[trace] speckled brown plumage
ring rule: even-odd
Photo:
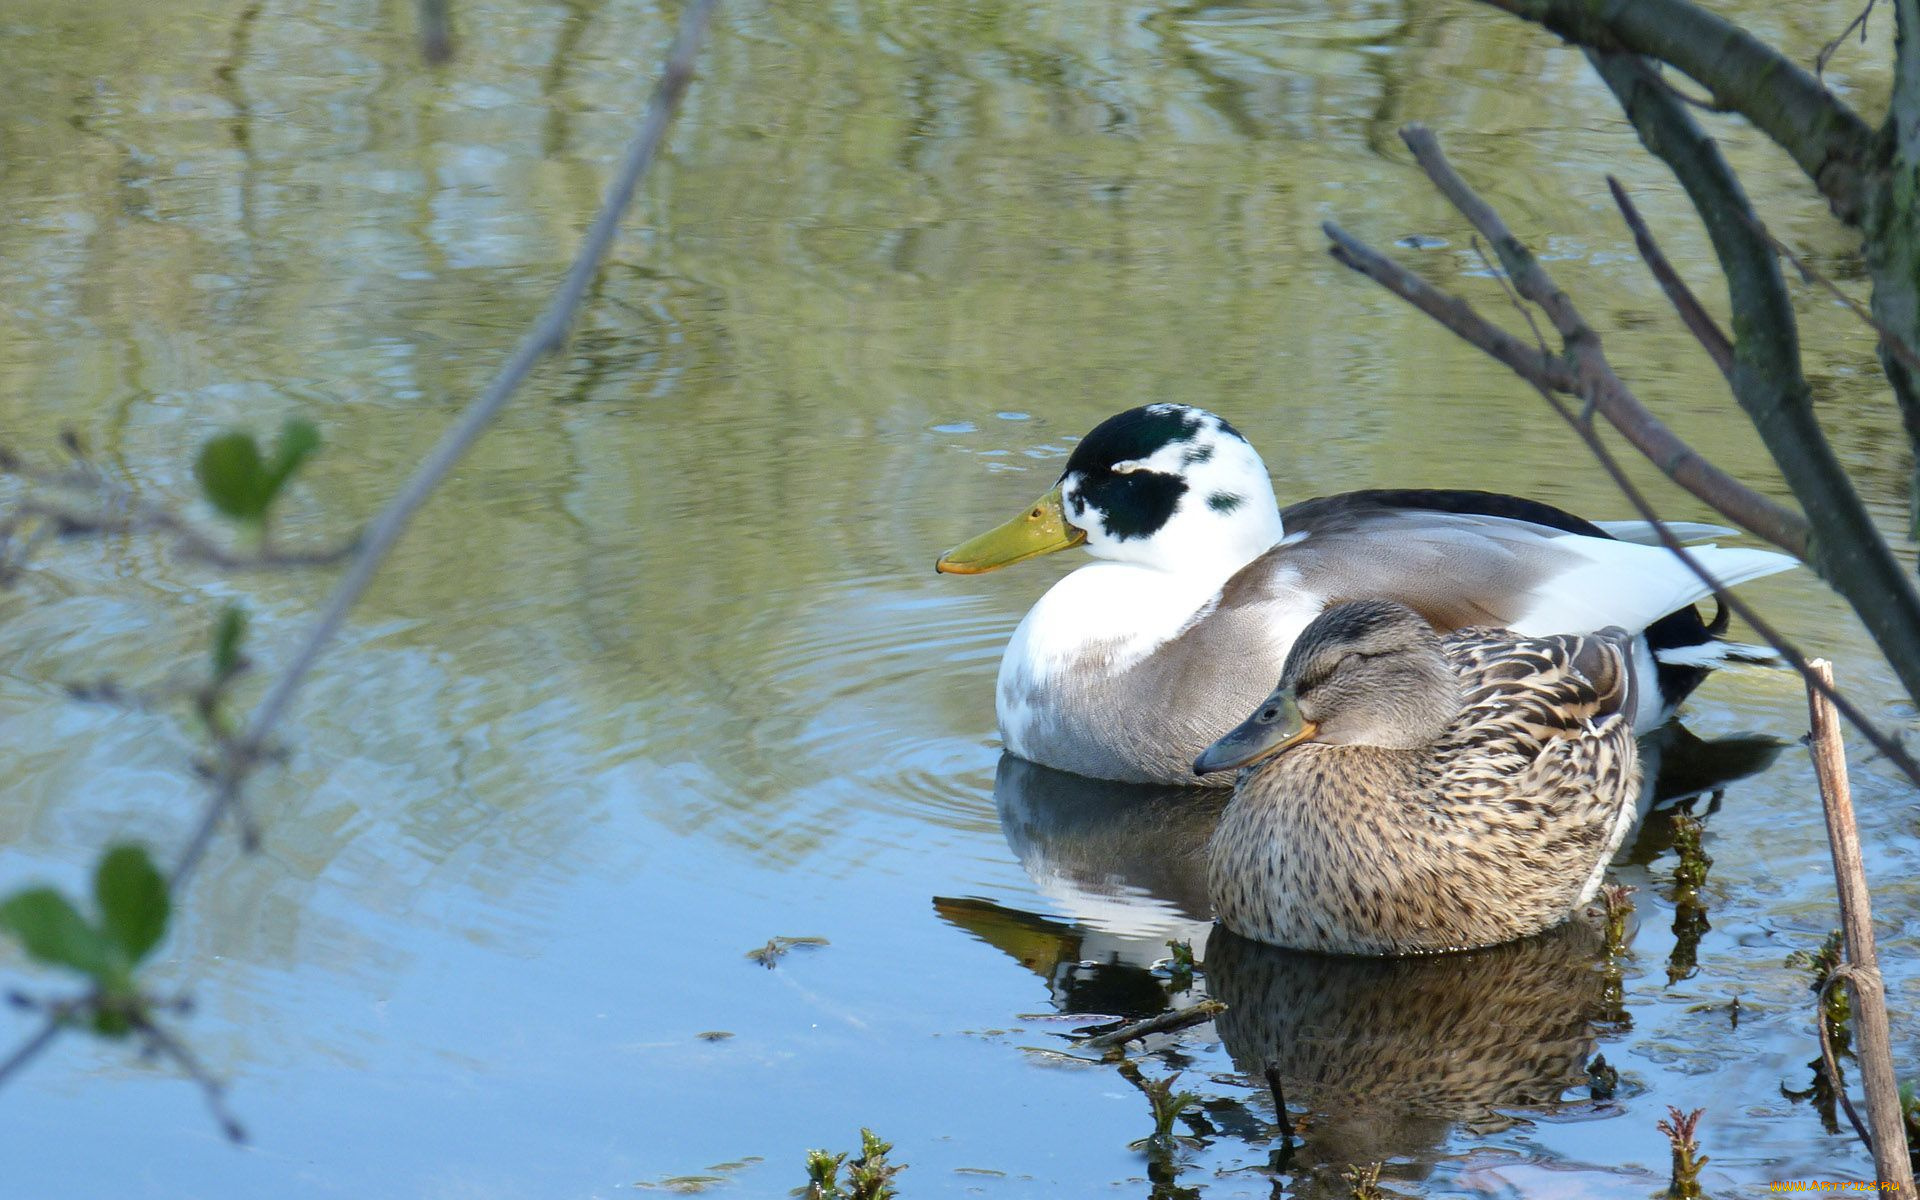
[[[1404,954],[1485,946],[1524,937],[1557,924],[1595,893],[1607,863],[1633,821],[1640,772],[1630,723],[1632,682],[1628,635],[1616,629],[1583,636],[1526,637],[1480,627],[1434,639],[1458,683],[1458,708],[1437,714],[1438,737],[1409,748],[1305,741],[1246,771],[1210,845],[1210,891],[1218,918],[1231,930],[1270,944],[1335,953]],[[1407,704],[1404,694],[1343,698],[1353,706]],[[1345,653],[1321,645],[1322,654],[1345,666],[1383,655]],[[1313,642],[1311,625],[1287,665],[1291,675]],[[1432,635],[1408,613],[1408,641]]]

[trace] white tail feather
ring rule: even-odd
[[[1594,521],[1595,525],[1616,539],[1641,545],[1654,546],[1661,544],[1651,522],[1638,520]],[[1663,523],[1674,537],[1684,543],[1692,543],[1710,538],[1735,536],[1738,531],[1729,527],[1697,522],[1670,522]]]
[[[1769,647],[1740,643],[1721,641],[1717,639],[1695,645],[1669,648],[1656,651],[1654,656],[1658,662],[1666,665],[1714,669],[1737,663],[1782,668],[1786,665],[1783,659]]]
[[[1797,567],[1798,561],[1784,554],[1758,549],[1709,545],[1693,547],[1690,553],[1713,578],[1716,586],[1707,587],[1689,567],[1664,549],[1595,538],[1566,538],[1560,543],[1586,560],[1579,565],[1556,573],[1533,593],[1531,606],[1512,626],[1519,633],[1589,632],[1613,623],[1637,631],[1663,616],[1747,581]]]

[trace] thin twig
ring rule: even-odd
[[[1477,233],[1471,240],[1471,247],[1488,275],[1498,283],[1512,307],[1524,321],[1533,337],[1537,351],[1544,358],[1552,357],[1543,333],[1529,308],[1525,304],[1508,274],[1489,259]]]
[[[1212,1019],[1227,1008],[1225,1003],[1213,998],[1182,1009],[1168,1012],[1125,1025],[1108,1032],[1086,1038],[1079,1044],[1091,1048],[1104,1048],[1115,1047],[1153,1034],[1175,1032]]]
[[[546,309],[480,397],[473,402],[366,529],[356,555],[291,659],[262,701],[216,777],[215,794],[193,832],[168,882],[175,891],[183,886],[200,862],[216,828],[235,804],[246,779],[260,759],[269,734],[287,710],[293,696],[416,513],[445,476],[475,442],[544,357],[563,347],[575,313],[615,238],[627,207],[655,157],[674,113],[693,78],[693,64],[715,0],[694,0],[685,12],[661,76],[615,178],[569,270]]]
[[[1808,523],[1803,516],[1754,491],[1698,453],[1645,407],[1608,364],[1597,332],[1495,211],[1451,167],[1430,129],[1411,123],[1400,132],[1417,162],[1439,190],[1491,244],[1518,292],[1543,310],[1564,342],[1564,357],[1519,350],[1514,341],[1461,301],[1427,285],[1406,286],[1411,274],[1342,234],[1330,223],[1323,226],[1334,241],[1336,259],[1376,279],[1518,373],[1592,406],[1669,478],[1745,530],[1804,560],[1808,549]],[[1542,360],[1559,364],[1560,370],[1539,370]]]
[[[1873,1136],[1868,1139],[1880,1181],[1893,1183],[1903,1200],[1914,1200],[1915,1186],[1905,1133],[1905,1122],[1892,1060],[1891,1031],[1885,1000],[1885,986],[1878,967],[1870,900],[1840,729],[1828,700],[1833,680],[1831,664],[1821,659],[1810,664],[1810,680],[1818,679],[1824,687],[1809,690],[1812,752],[1823,803],[1846,947],[1846,963],[1832,974],[1847,979],[1859,1041],[1857,1058]],[[1844,1089],[1833,1073],[1834,1090],[1844,1098]],[[1825,1036],[1824,995],[1819,1021]]]
[[[1565,359],[1579,380],[1575,393],[1586,405],[1597,409],[1644,455],[1674,480],[1742,527],[1804,560],[1808,545],[1808,526],[1804,517],[1755,492],[1693,450],[1636,398],[1606,360],[1598,333],[1524,244],[1514,236],[1494,207],[1481,198],[1452,167],[1432,130],[1415,122],[1402,128],[1401,137],[1433,184],[1493,246],[1518,292],[1544,311],[1564,342]]]
[[[1623,186],[1614,176],[1608,175],[1607,180],[1610,191],[1632,234],[1639,252],[1684,323],[1724,376],[1731,379],[1734,366],[1733,345],[1666,257]]]
[[[1778,254],[1760,234],[1753,204],[1718,144],[1654,79],[1652,65],[1633,54],[1588,50],[1589,60],[1619,101],[1645,147],[1669,166],[1699,215],[1725,278],[1736,364],[1730,388],[1812,527],[1804,561],[1853,607],[1910,696],[1920,696],[1920,590],[1892,550],[1820,421],[1801,355],[1798,319]],[[1910,439],[1920,439],[1920,398],[1910,372],[1883,349],[1882,364],[1899,395]],[[1763,86],[1776,97],[1789,87],[1785,79],[1767,79]],[[1905,12],[1916,0],[1898,0]],[[1605,6],[1611,11],[1644,5]],[[1831,173],[1815,166],[1816,178]]]
[[[67,1027],[67,1019],[71,1011],[65,1006],[57,1006],[50,1010],[42,1027],[14,1050],[0,1065],[0,1085],[4,1084],[10,1077],[48,1048],[51,1044]]]
[[[1804,280],[1821,287],[1835,297],[1859,319],[1875,331],[1892,356],[1912,370],[1920,373],[1920,356],[1906,339],[1874,316],[1868,308],[1842,290],[1832,279],[1821,272],[1756,220],[1754,224],[1760,235],[1795,268]]]
[[[1848,721],[1915,784],[1920,786],[1920,766],[1897,740],[1880,730],[1861,709],[1812,671],[1809,658],[1735,593],[1724,588],[1672,532],[1620,466],[1590,423],[1584,422],[1547,389],[1536,386],[1536,390],[1576,432],[1635,509],[1654,530],[1662,545],[1679,558],[1733,613],[1747,623],[1785,662],[1808,682],[1809,687],[1826,697]]]
[[[117,505],[114,494],[102,488],[104,503],[122,510],[85,512],[30,496],[14,503],[8,521],[9,531],[27,518],[41,522],[35,533],[43,537],[67,538],[143,534],[171,535],[177,552],[191,559],[229,571],[329,566],[345,560],[357,549],[357,538],[332,547],[309,549],[284,549],[269,542],[253,552],[236,552],[221,545],[217,540],[177,514],[152,504]],[[16,566],[24,566],[27,556],[24,552],[15,559]]]
[[[1829,700],[1847,720],[1914,783],[1920,786],[1920,767],[1899,742],[1879,729],[1852,701],[1812,673],[1809,659],[1738,595],[1724,588],[1672,533],[1619,465],[1590,424],[1582,421],[1546,389],[1535,387],[1555,410],[1574,428],[1641,517],[1649,523],[1664,546],[1692,570],[1702,583],[1716,593],[1718,600],[1749,625],[1787,664],[1809,682],[1809,686]]]
[[[1565,341],[1567,356],[1578,364],[1580,387],[1571,393],[1606,414],[1594,389],[1625,388],[1606,361],[1595,332],[1488,203],[1481,199],[1450,166],[1430,130],[1417,124],[1405,127],[1401,134],[1422,167],[1447,199],[1492,243],[1519,293],[1543,308]],[[1618,464],[1588,420],[1568,409],[1555,395],[1557,376],[1527,368],[1547,357],[1542,350],[1497,354],[1475,336],[1461,335],[1501,360],[1530,384],[1575,431],[1656,535],[1733,613],[1747,622],[1807,683],[1829,697],[1841,714],[1918,786],[1920,766],[1893,737],[1882,732],[1857,706],[1812,674],[1806,656],[1736,594],[1726,591],[1679,541]],[[1472,325],[1493,328],[1460,299],[1441,293],[1330,222],[1322,226],[1334,243],[1334,258],[1379,282],[1426,312],[1431,297],[1439,296],[1438,308],[1457,320],[1462,311],[1472,317]],[[1716,503],[1717,511],[1746,524]],[[1500,331],[1510,344],[1518,341]],[[1451,330],[1459,327],[1443,319]]]
[[[224,1085],[207,1071],[187,1046],[155,1022],[142,1018],[135,1026],[156,1051],[174,1061],[188,1078],[199,1087],[210,1111],[231,1141],[244,1144],[247,1140],[245,1128],[226,1105]]]
[[[1866,4],[1837,36],[1823,46],[1816,56],[1815,67],[1815,78],[1820,78],[1831,59],[1849,35],[1858,29],[1862,46],[1867,42],[1867,23],[1878,0],[1867,0]]]

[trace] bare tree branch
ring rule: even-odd
[[[1911,697],[1920,697],[1920,594],[1883,539],[1820,425],[1801,366],[1797,322],[1776,255],[1737,179],[1716,145],[1666,90],[1653,85],[1650,65],[1632,54],[1589,52],[1589,58],[1615,94],[1647,149],[1668,163],[1703,220],[1726,278],[1735,339],[1732,389],[1804,511],[1812,530],[1805,561],[1852,605]]]
[[[1674,67],[1708,89],[1716,106],[1741,114],[1788,152],[1827,198],[1835,213],[1850,224],[1859,224],[1866,210],[1867,167],[1876,157],[1876,135],[1867,122],[1789,58],[1730,21],[1684,0],[1627,0],[1599,5],[1586,0],[1485,0],[1494,6],[1540,25],[1567,40],[1593,50],[1643,55]]]
[[[1329,221],[1322,228],[1333,242],[1332,256],[1344,265],[1375,280],[1483,352],[1506,365],[1528,383],[1588,401],[1664,474],[1731,522],[1797,556],[1806,552],[1804,519],[1744,486],[1700,455],[1649,412],[1615,374],[1609,380],[1584,380],[1565,360],[1530,346],[1480,315],[1466,300],[1440,291]]]
[[[1740,617],[1806,681],[1810,689],[1825,697],[1874,747],[1889,758],[1913,783],[1920,786],[1920,766],[1896,739],[1879,729],[1861,709],[1813,672],[1808,657],[1735,593],[1724,588],[1673,533],[1619,465],[1590,423],[1569,409],[1547,389],[1537,388],[1544,399],[1572,427],[1642,518],[1654,529],[1662,544],[1694,572],[1736,616]]]
[[[1827,696],[1846,719],[1914,783],[1920,786],[1920,767],[1896,739],[1879,729],[1859,707],[1811,674],[1807,656],[1735,593],[1726,591],[1674,535],[1607,448],[1590,421],[1561,402],[1554,393],[1559,390],[1580,396],[1579,390],[1558,388],[1551,372],[1531,374],[1515,366],[1516,372],[1539,392],[1555,412],[1572,427],[1640,516],[1651,525],[1662,544],[1679,558],[1736,615],[1742,619],[1816,690]],[[1334,258],[1374,279],[1426,312],[1422,299],[1436,290],[1330,222],[1323,227],[1334,242]],[[1463,302],[1447,296],[1452,312],[1472,312]],[[1466,337],[1472,344],[1480,345],[1474,336]],[[1474,320],[1484,325],[1484,319],[1474,315]]]
[[[1686,445],[1652,414],[1619,382],[1592,388],[1561,358],[1527,345],[1478,314],[1464,299],[1441,292],[1329,221],[1322,227],[1334,244],[1331,250],[1334,259],[1381,284],[1512,370],[1529,383],[1588,401],[1671,479],[1732,522],[1794,554],[1804,551],[1804,525],[1796,515],[1761,496],[1757,506],[1741,494],[1751,492]],[[1780,517],[1767,516],[1768,507],[1779,509]]]
[[[1920,153],[1920,130],[1911,119],[1901,120],[1901,115],[1920,111],[1920,0],[1892,0],[1895,19],[1894,58],[1894,83],[1882,136],[1893,142],[1896,164],[1912,164]]]
[[[1633,445],[1668,476],[1741,527],[1801,558],[1808,552],[1808,528],[1805,519],[1734,479],[1692,448],[1645,407],[1618,376],[1606,359],[1599,335],[1531,253],[1509,230],[1502,219],[1453,169],[1429,128],[1415,124],[1402,129],[1402,137],[1433,184],[1490,243],[1520,294],[1542,308],[1564,342],[1565,360],[1575,375],[1575,386],[1561,389],[1596,407]]]

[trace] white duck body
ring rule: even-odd
[[[995,696],[1000,732],[1011,752],[1050,767],[1117,781],[1190,783],[1193,758],[1267,694],[1300,632],[1325,608],[1346,600],[1380,597],[1407,603],[1440,630],[1492,624],[1525,635],[1583,633],[1615,625],[1637,633],[1666,617],[1661,687],[1644,687],[1635,725],[1649,729],[1717,661],[1765,655],[1716,640],[1689,607],[1712,593],[1666,549],[1617,539],[1543,504],[1480,493],[1372,492],[1308,501],[1280,513],[1261,457],[1231,426],[1213,414],[1181,405],[1153,405],[1111,417],[1080,442],[1059,482],[1059,512],[1098,560],[1059,580],[1021,620],[1002,659]],[[1773,552],[1708,545],[1692,551],[1724,587],[1789,568],[1795,560]],[[1656,678],[1656,658],[1644,637],[1636,639],[1636,666],[1646,680]],[[1475,510],[1522,512],[1537,521]]]

